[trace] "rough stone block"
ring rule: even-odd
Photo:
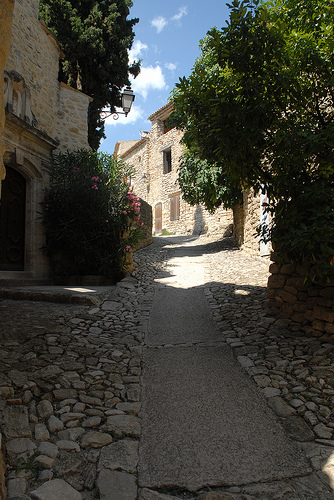
[[[325,326],[324,322],[316,319],[312,321],[312,327],[316,330],[323,332],[325,331]]]
[[[321,306],[316,306],[314,309],[314,317],[317,319],[330,323],[334,323],[334,311],[329,309],[330,308],[319,307]]]
[[[307,309],[304,314],[305,319],[309,321],[312,321],[314,319],[314,315],[313,310],[309,309]]]
[[[25,478],[12,478],[14,479],[9,479],[7,485],[7,494],[9,499],[12,498],[19,498],[26,493],[27,487],[27,482]]]
[[[280,397],[276,396],[277,397],[272,397],[267,400],[268,404],[275,412],[278,416],[282,417],[286,417],[290,416],[295,415],[296,411],[294,408],[293,408]]]
[[[269,268],[269,272],[272,274],[278,274],[280,272],[280,268],[279,264],[275,263],[271,263],[273,264],[270,264]]]
[[[312,441],[314,440],[314,434],[303,419],[298,416],[290,416],[282,419],[282,424],[289,437],[297,441],[303,442]]]
[[[278,295],[286,302],[293,304],[297,301],[297,297],[284,289],[280,290],[279,289]]]
[[[308,290],[308,295],[311,297],[318,297],[320,295],[321,287],[313,285],[311,285],[310,287],[309,285],[307,292]]]
[[[304,314],[300,313],[293,313],[292,315],[291,313],[291,318],[294,322],[302,324],[306,322],[306,319]]]
[[[323,288],[319,291],[319,294],[320,296],[333,301],[334,303],[334,286],[327,286]]]
[[[19,406],[8,406],[4,408],[3,415],[3,431],[5,435],[8,439],[10,438],[31,437],[32,433],[29,424],[28,411],[25,406],[17,405]]]
[[[61,499],[82,500],[82,495],[66,482],[60,479],[54,479],[46,482],[40,487],[38,489],[31,492],[30,495],[33,499],[38,500],[44,500]]]
[[[306,301],[308,297],[308,295],[307,291],[300,290],[299,292],[298,290],[297,296],[298,300],[302,302],[306,302]]]
[[[100,473],[97,480],[97,485],[99,489],[100,495],[100,500],[133,500],[137,498],[137,491],[136,476],[118,471],[111,471],[104,469]]]
[[[330,334],[334,334],[334,324],[332,324],[326,323],[325,327],[325,331]]]
[[[268,288],[281,288],[284,286],[285,282],[285,277],[280,274],[276,274],[274,275],[270,275],[268,279]]]
[[[284,287],[284,290],[288,292],[293,295],[297,295],[298,291],[294,286],[286,284]]]
[[[334,300],[328,299],[326,299],[322,297],[318,297],[317,299],[318,301],[318,305],[323,307],[327,307],[334,310]]]
[[[122,436],[123,435],[140,436],[140,422],[137,416],[131,415],[115,415],[108,417],[107,422],[107,428],[114,432],[118,435]]]
[[[85,434],[84,435],[81,442],[81,447],[84,448],[92,447],[93,448],[100,448],[109,444],[112,442],[112,437],[110,434],[97,432],[98,431],[92,431]]]
[[[104,447],[101,452],[100,459],[98,467],[100,471],[104,468],[112,470],[121,469],[128,472],[132,472],[135,471],[138,464],[138,441],[133,440],[129,439],[123,439]]]
[[[293,306],[290,304],[285,303],[283,304],[282,305],[282,312],[288,315],[289,316],[293,314]]]
[[[308,308],[312,308],[313,309],[318,303],[318,297],[315,296],[313,297],[308,296],[306,300],[306,305],[307,303]]]
[[[277,293],[277,289],[267,289],[266,294],[267,292],[267,298],[270,299],[274,299]]]
[[[286,264],[282,265],[281,269],[281,273],[284,274],[290,275],[294,273],[295,270],[295,266],[293,264],[289,263],[290,264]]]
[[[307,307],[305,303],[301,302],[296,302],[293,307],[294,311],[299,312],[303,312],[307,311]]]
[[[280,304],[274,300],[269,300],[268,303],[268,309],[269,307],[271,311],[271,315],[272,314],[276,315],[275,314],[280,308]]]
[[[28,453],[31,454],[35,452],[36,447],[35,443],[28,438],[16,438],[8,441],[6,445],[6,448],[8,455],[19,454],[24,454]]]

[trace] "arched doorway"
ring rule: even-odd
[[[6,177],[2,184],[2,193],[0,205],[0,270],[5,271],[24,271],[25,240],[26,195],[26,180],[20,173],[11,167],[6,166]]]

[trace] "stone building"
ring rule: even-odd
[[[0,282],[5,283],[17,279],[26,282],[44,279],[49,276],[49,262],[42,250],[44,242],[44,232],[39,217],[41,200],[49,181],[49,168],[53,152],[58,152],[89,147],[87,137],[88,129],[87,120],[90,97],[58,81],[59,61],[62,55],[58,43],[52,34],[38,18],[39,10],[39,0],[15,0],[12,22],[9,53],[4,68],[4,93],[5,119],[2,140],[3,163],[5,168],[5,177],[2,183],[2,197],[0,209]]]
[[[243,193],[243,203],[233,209],[234,235],[236,242],[242,249],[253,255],[269,256],[271,251],[271,245],[261,241],[258,231],[260,224],[269,224],[269,215],[265,210],[265,204],[268,200],[267,196],[262,194],[255,193],[251,188]]]
[[[3,0],[0,4],[0,73],[3,74],[9,51],[12,27],[13,17],[14,0]],[[2,435],[0,432],[0,500],[4,500],[6,496],[5,487],[5,474],[6,466],[4,460],[4,455],[2,443]],[[5,120],[4,98],[3,93],[0,93],[0,141],[4,130]],[[0,143],[0,203],[1,201],[1,182],[5,176],[5,169],[2,158],[3,154],[3,148]]]
[[[168,103],[147,118],[152,122],[151,130],[142,134],[141,139],[130,141],[118,141],[115,148],[115,153],[135,168],[135,173],[131,179],[131,185],[135,193],[153,207],[153,230],[155,234],[160,234],[164,229],[171,233],[180,234],[200,234],[204,232],[225,232],[233,222],[233,214],[231,210],[227,210],[221,205],[212,216],[202,205],[191,206],[182,198],[181,191],[177,181],[179,161],[183,148],[181,141],[183,133],[175,128],[169,128],[166,120],[172,112],[173,103]]]

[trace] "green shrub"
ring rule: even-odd
[[[115,156],[83,150],[56,155],[50,173],[50,188],[46,190],[43,202],[43,213],[42,220],[46,229],[46,240],[45,251],[47,255],[62,262],[61,275],[102,275],[108,278],[119,279],[128,254],[138,240],[142,224],[140,220],[140,204],[138,198],[133,194],[126,181],[131,174],[131,168]]]

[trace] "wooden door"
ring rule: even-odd
[[[162,230],[162,203],[158,203],[155,207],[155,234],[161,234]]]
[[[2,191],[0,203],[0,270],[13,271],[24,271],[25,234],[26,190],[26,181],[22,175],[12,168],[8,166],[6,168],[6,177],[2,184]]]

